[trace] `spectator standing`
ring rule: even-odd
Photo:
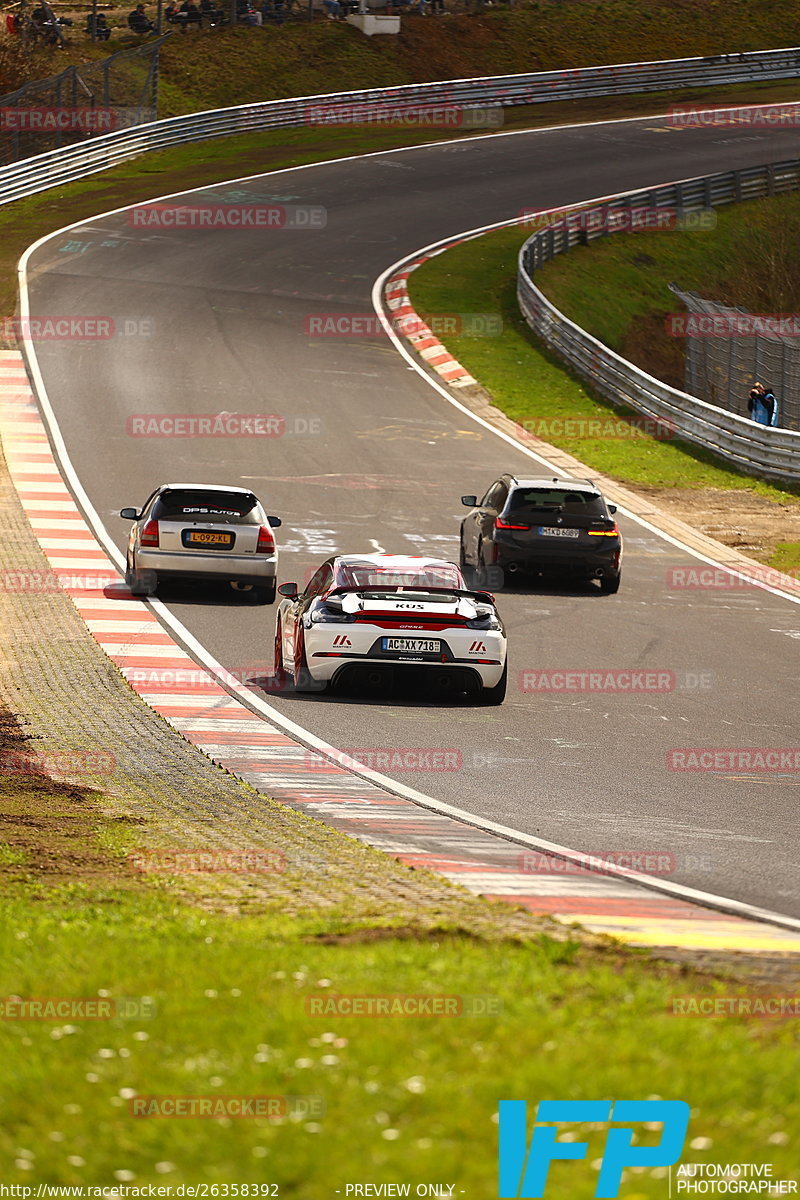
[[[778,426],[779,407],[777,399],[772,389],[768,387],[765,391],[763,401],[766,412],[766,419],[764,423],[772,427]]]
[[[767,424],[767,407],[765,401],[766,392],[764,386],[761,382],[756,382],[750,392],[748,400],[748,410],[750,417],[754,422],[762,424]]]

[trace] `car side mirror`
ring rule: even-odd
[[[126,507],[121,510],[119,514],[120,517],[127,520],[136,520],[140,515],[136,508],[130,507]]]
[[[267,521],[270,527],[275,528],[279,528],[282,524],[282,520],[278,517],[270,514],[267,518]]]
[[[461,496],[461,502],[463,506],[472,508],[477,506],[477,496],[473,495]]]
[[[292,599],[296,599],[299,593],[297,584],[294,582],[288,582],[279,586],[277,590],[280,595]]]
[[[613,504],[609,504],[608,509],[611,514],[613,514],[617,512],[617,506]]]

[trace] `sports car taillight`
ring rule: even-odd
[[[146,547],[159,547],[159,530],[158,521],[150,519],[144,526],[141,535],[141,546]]]
[[[272,554],[275,550],[275,544],[273,535],[270,527],[261,525],[259,531],[256,552],[260,554]]]

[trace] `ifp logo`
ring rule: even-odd
[[[540,1101],[529,1148],[527,1141],[527,1105],[525,1101],[501,1100],[499,1106],[499,1197],[503,1200],[527,1200],[544,1196],[551,1161],[585,1159],[588,1146],[587,1142],[558,1142],[556,1123],[591,1122],[625,1126],[608,1130],[595,1194],[596,1199],[618,1197],[623,1171],[629,1167],[669,1166],[679,1160],[684,1144],[690,1113],[688,1103],[680,1101]],[[628,1123],[663,1123],[660,1141],[655,1146],[633,1146],[634,1129]]]

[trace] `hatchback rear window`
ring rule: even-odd
[[[161,495],[155,504],[152,517],[157,520],[190,520],[229,524],[261,524],[261,510],[257,499],[252,493],[230,492],[207,492],[200,490],[174,490]]]
[[[607,515],[602,496],[592,491],[581,491],[555,487],[530,489],[520,488],[511,492],[505,513],[519,517],[538,514],[549,511],[563,511],[569,513],[601,517]]]

